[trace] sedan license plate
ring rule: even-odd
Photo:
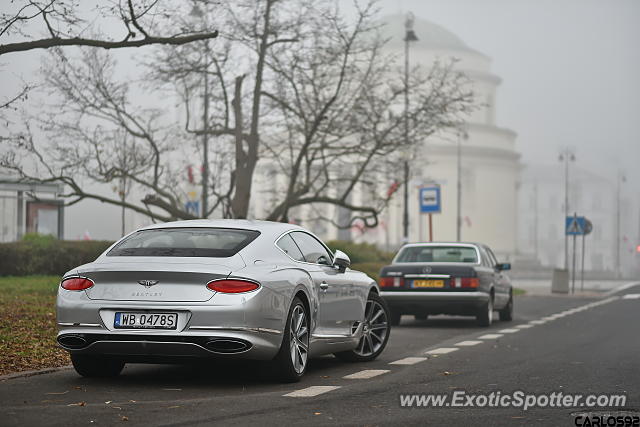
[[[413,288],[443,288],[444,286],[444,280],[414,280],[413,283]]]
[[[156,313],[134,312],[115,312],[114,328],[119,329],[129,329],[133,328],[138,329],[176,329],[177,325],[178,313]]]

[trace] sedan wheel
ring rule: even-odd
[[[362,324],[362,336],[356,348],[351,351],[336,353],[336,356],[344,360],[351,361],[367,361],[375,359],[384,349],[388,341],[390,330],[390,315],[386,303],[376,294],[370,294],[366,304],[364,320]]]
[[[499,316],[501,321],[512,321],[513,319],[513,296],[510,296],[509,300],[505,308],[499,311]]]
[[[274,360],[280,379],[286,382],[297,382],[304,374],[307,367],[310,335],[309,330],[309,320],[306,309],[301,300],[296,297],[293,301],[288,315],[281,347],[279,352]]]
[[[476,318],[478,325],[486,327],[491,325],[493,320],[493,309],[494,311],[493,303],[493,299],[491,296],[479,309]]]

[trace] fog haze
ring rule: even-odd
[[[629,0],[604,1],[600,0],[527,1],[519,0],[405,0],[401,2],[385,0],[381,3],[383,14],[411,11],[418,16],[440,25],[460,36],[466,44],[493,58],[493,72],[503,79],[496,103],[498,124],[518,132],[517,146],[525,162],[556,164],[560,148],[568,146],[576,150],[577,164],[614,181],[618,169],[624,170],[629,178],[626,191],[637,194],[640,190],[640,174],[635,166],[640,156],[640,130],[638,123],[640,108],[640,50],[637,45],[640,35],[637,21],[640,16],[640,2]]]

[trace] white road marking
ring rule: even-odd
[[[352,374],[344,376],[343,378],[348,379],[367,379],[384,374],[391,371],[387,370],[364,370],[359,372]]]
[[[530,324],[523,324],[515,326],[515,328],[524,329],[534,327],[534,325]]]
[[[595,307],[615,301],[619,297],[609,297],[609,298],[599,301],[594,302],[570,309],[566,310],[562,312],[550,315],[537,320],[530,321],[528,326],[522,325],[515,326],[517,328],[524,328],[531,327],[534,325],[540,325],[548,322],[554,320],[573,314]],[[639,296],[633,298],[640,298],[640,294],[636,294]],[[499,332],[504,332],[507,330],[503,330]],[[629,295],[635,295],[634,293]]]
[[[474,346],[482,343],[484,341],[472,340],[466,340],[468,341],[464,341],[454,344],[457,346]]]
[[[426,360],[428,359],[424,357],[409,357],[392,362],[388,363],[394,365],[413,365]]]
[[[503,336],[503,334],[486,334],[477,338],[480,339],[486,340],[490,339],[495,339],[499,338]]]
[[[427,351],[426,354],[433,355],[438,355],[447,354],[458,350],[458,348],[438,348],[436,349]]]
[[[503,329],[498,332],[502,333],[514,333],[519,332],[519,329],[518,329],[506,328],[508,329]]]
[[[628,283],[617,287],[611,290],[604,294],[608,296],[635,286],[640,285],[640,282],[631,282],[633,283]]]
[[[335,390],[340,388],[340,386],[311,386],[306,388],[294,391],[282,396],[291,397],[312,397]]]
[[[640,294],[628,294],[624,296],[623,299],[640,299]]]

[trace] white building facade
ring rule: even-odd
[[[640,220],[637,207],[629,197],[625,182],[620,183],[572,164],[570,168],[568,191],[568,207],[570,215],[586,216],[593,223],[593,231],[585,239],[584,266],[590,277],[631,277],[640,270],[640,254],[635,250],[640,243]],[[565,174],[563,164],[555,165],[528,165],[523,169],[519,194],[519,209],[518,251],[524,261],[526,257],[542,268],[563,268],[565,260],[565,207],[564,192]],[[582,266],[582,238],[578,237],[576,243],[577,270]],[[572,269],[573,251],[573,240],[569,237],[569,268]]]

